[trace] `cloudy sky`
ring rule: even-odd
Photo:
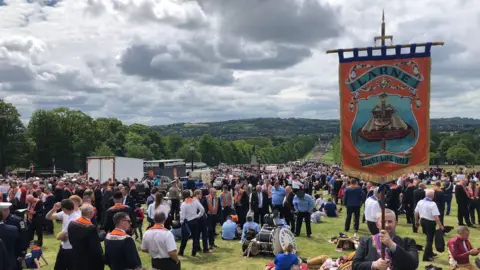
[[[480,37],[477,33],[480,22],[480,6],[476,0],[271,0],[0,0],[0,97],[16,105],[25,121],[36,108],[49,109],[62,106],[84,111],[93,117],[116,117],[128,123],[159,124],[211,121],[259,117],[299,117],[325,119],[338,119],[338,60],[336,55],[326,55],[324,50],[341,47],[371,46],[375,35],[379,35],[382,8],[386,8],[387,34],[393,34],[395,43],[434,41],[446,41],[446,46],[433,48],[431,117],[452,117],[456,116],[480,118],[479,102],[480,94]]]

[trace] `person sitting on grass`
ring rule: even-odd
[[[325,201],[323,198],[323,194],[318,194],[318,193],[314,195],[315,201],[315,209],[320,210],[318,211],[323,211],[323,208],[326,202]]]
[[[42,248],[40,247],[39,242],[40,241],[34,240],[33,240],[30,245],[31,253],[26,254],[25,259],[25,268],[30,269],[40,269],[40,263],[39,261],[43,254]]]
[[[327,217],[338,217],[338,212],[337,206],[333,201],[331,198],[329,198],[324,206],[324,208],[323,210]]]
[[[277,254],[274,261],[274,267],[273,267],[269,265],[264,269],[266,270],[295,270],[300,269],[299,264],[299,260],[297,256],[294,252],[294,249],[292,244],[288,243],[287,244],[283,246],[283,253]]]
[[[243,227],[241,239],[241,240],[243,244],[246,240],[250,240],[252,239],[247,239],[247,233],[251,230],[254,237],[260,230],[260,229],[259,225],[255,222],[253,221],[253,217],[252,215],[248,215],[246,218],[247,222],[245,223]],[[253,233],[254,231],[254,235]]]
[[[234,240],[238,239],[238,237],[237,224],[232,220],[232,216],[228,216],[226,221],[223,223],[222,228],[222,239],[225,240]]]

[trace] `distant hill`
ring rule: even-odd
[[[151,128],[163,135],[167,135],[172,132],[176,133],[187,138],[197,138],[207,133],[217,138],[228,139],[236,139],[248,137],[267,136],[285,136],[307,134],[319,134],[330,137],[339,133],[339,120],[326,120],[295,118],[257,118],[253,119],[233,120],[219,122],[197,123],[180,123],[168,125],[154,126]],[[467,130],[476,127],[480,127],[480,119],[466,118],[454,117],[456,118],[447,118],[431,119],[431,126],[432,130],[440,132],[451,132]]]

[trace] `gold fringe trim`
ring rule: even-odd
[[[352,177],[358,178],[364,181],[372,182],[380,184],[388,183],[393,181],[398,179],[397,178],[405,174],[407,174],[419,172],[429,168],[429,162],[423,162],[425,163],[418,164],[414,166],[410,166],[396,171],[386,175],[382,175],[369,173],[364,172],[352,167],[345,166],[344,165],[342,169],[345,175]]]

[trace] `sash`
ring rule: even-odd
[[[34,202],[29,205],[28,210],[28,220],[32,220],[34,213],[35,215],[34,210],[38,201],[40,200],[36,198],[34,198]]]
[[[231,205],[231,194],[229,192],[225,192],[221,194],[222,202],[222,203],[224,207],[226,206],[230,207]]]
[[[118,229],[114,229],[110,234],[112,235],[119,236],[125,236],[127,235],[126,232],[125,232],[122,230]]]
[[[159,224],[156,224],[149,229],[149,230],[154,229],[168,231],[168,229],[166,229],[163,225]]]
[[[381,258],[382,252],[382,244],[379,237],[381,235],[377,234],[372,236],[372,243],[375,248],[377,252],[378,257]],[[385,259],[387,260],[391,260],[391,256],[389,251],[388,248],[385,248]]]
[[[15,196],[19,189],[17,186],[15,189],[10,189],[9,195],[9,199],[11,203],[14,200]]]
[[[235,202],[239,204],[241,203],[241,198],[242,196],[244,191],[241,188],[240,190],[235,192]]]
[[[213,203],[212,200],[213,202],[212,197],[216,202],[216,198],[214,198],[210,195],[207,196],[208,210],[208,214],[217,214],[218,207],[218,203]]]
[[[85,225],[93,225],[91,221],[83,217],[81,217],[77,219],[76,218],[75,222]]]

